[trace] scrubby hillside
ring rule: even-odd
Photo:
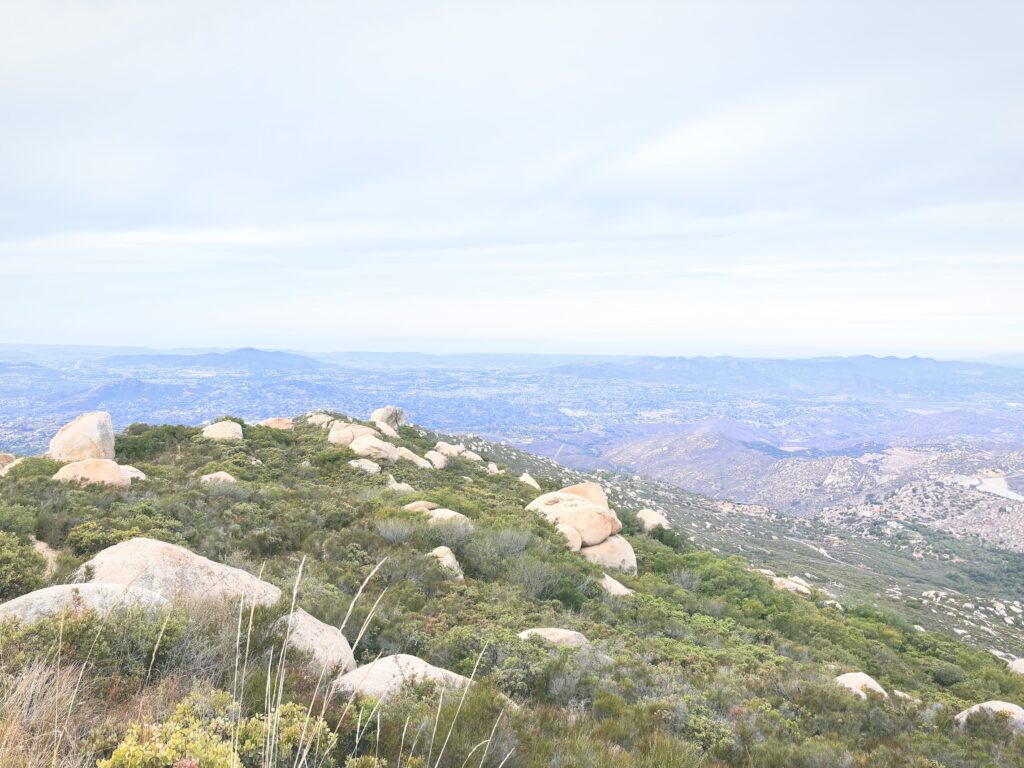
[[[565,535],[527,504],[578,479],[550,462],[537,463],[538,491],[486,443],[468,444],[482,456],[452,448],[460,441],[401,423],[392,411],[357,425],[377,430],[377,438],[331,416],[261,425],[209,428],[133,425],[117,436],[111,460],[107,486],[53,479],[77,475],[50,458],[23,458],[0,481],[0,600],[21,599],[0,626],[0,758],[2,766],[100,766],[104,768],[215,768],[221,766],[727,766],[1024,766],[1024,741],[1011,720],[980,717],[957,726],[954,717],[969,706],[992,700],[1024,705],[1024,678],[991,654],[945,635],[917,630],[902,617],[847,604],[797,580],[772,580],[738,558],[723,558],[666,529],[645,530],[628,496],[612,496],[625,541],[636,555],[636,572],[610,570],[567,548]],[[175,584],[152,574],[123,586],[135,596],[92,611],[82,595],[44,619],[27,616],[24,597],[49,584],[117,579],[116,544],[139,537],[177,544],[215,564],[180,554]],[[397,693],[377,685],[376,662],[398,654],[418,665],[417,684]],[[835,681],[846,673],[867,673],[887,693],[859,695]],[[225,573],[245,584],[246,574],[217,570],[216,562],[237,567],[270,583],[232,597]],[[356,671],[338,655],[328,664],[318,652],[351,645]],[[403,507],[419,500],[458,514],[442,515]],[[298,631],[298,608],[315,623],[312,635]],[[608,575],[633,593],[609,594]]]

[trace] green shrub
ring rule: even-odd
[[[32,545],[24,542],[12,533],[0,531],[0,601],[8,600],[39,588],[44,585],[46,565],[45,559],[33,549]]]

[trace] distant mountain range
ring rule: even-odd
[[[292,353],[276,351],[266,351],[253,348],[241,348],[227,352],[212,352],[200,354],[169,354],[149,353],[112,356],[98,359],[97,363],[113,368],[136,367],[181,368],[205,368],[227,370],[293,371],[298,370],[311,370],[325,367],[324,363],[310,357]]]

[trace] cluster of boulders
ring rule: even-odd
[[[132,481],[147,479],[144,473],[129,465],[119,465],[114,459],[114,434],[111,416],[104,411],[84,413],[62,427],[51,440],[46,454],[49,458],[67,463],[54,474],[52,479],[56,481],[121,488],[128,488]]]
[[[622,527],[621,522],[615,512],[610,508],[606,494],[598,483],[588,482],[571,486],[539,496],[527,505],[527,510],[543,515],[565,537],[567,549],[578,552],[592,562],[605,568],[635,572],[637,565],[635,554],[632,547],[626,539],[618,535]],[[606,575],[611,582],[604,586],[610,592],[628,589]]]

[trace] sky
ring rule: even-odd
[[[5,0],[0,5],[0,342],[281,348],[319,350],[501,351],[672,354],[914,354],[975,357],[1024,351],[1024,4],[1017,2],[788,2],[498,1],[192,2]]]

